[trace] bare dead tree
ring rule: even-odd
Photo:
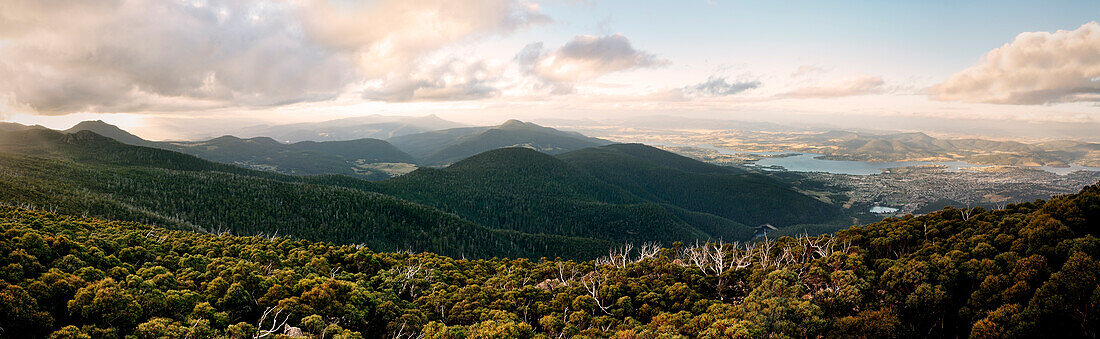
[[[286,314],[280,322],[280,313],[284,310],[281,308],[268,307],[264,312],[257,323],[258,333],[254,335],[254,339],[262,338],[273,334],[277,334],[281,330],[288,320],[290,315]],[[265,322],[270,321],[270,327],[265,327]],[[273,310],[275,314],[271,314]]]
[[[411,265],[407,266],[397,272],[401,281],[401,286],[400,291],[408,291],[410,296],[415,297],[415,278],[420,272],[423,267],[423,262],[418,262],[415,266]]]
[[[558,270],[558,278],[560,282],[564,285],[568,285],[572,281],[575,279],[578,273],[574,267],[570,266],[568,270],[569,274],[569,278],[566,278],[566,266],[564,262],[559,261],[557,264]]]
[[[599,292],[601,286],[605,283],[607,278],[606,275],[596,270],[584,276],[580,279],[581,284],[591,297],[595,300],[598,307],[604,314],[611,315],[608,311],[609,306],[605,306]]]

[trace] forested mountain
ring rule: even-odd
[[[312,123],[303,123],[269,126],[255,126],[239,130],[240,135],[250,137],[266,136],[284,142],[313,141],[338,141],[368,138],[377,139],[385,139],[403,135],[414,134],[438,130],[462,127],[464,125],[442,119],[435,115],[431,115],[419,117],[405,116],[389,116],[372,115],[361,117],[348,118]]]
[[[64,212],[151,223],[181,229],[242,234],[281,234],[312,240],[322,240],[350,244],[362,243],[374,248],[393,251],[406,249],[476,257],[503,256],[537,257],[542,256],[588,257],[610,245],[605,240],[577,239],[492,230],[435,209],[377,193],[323,184],[324,178],[289,176],[219,164],[171,151],[127,145],[87,131],[69,134],[46,130],[0,133],[0,202],[50,207]]]
[[[541,233],[606,239],[617,242],[631,241],[635,242],[656,241],[665,243],[711,239],[746,239],[752,236],[752,230],[744,225],[717,217],[698,216],[691,212],[674,210],[636,196],[618,187],[606,183],[586,172],[552,156],[526,148],[501,148],[476,155],[442,169],[422,168],[403,176],[377,183],[378,191],[451,212],[491,228],[506,229],[530,233]]]
[[[148,226],[0,206],[0,320],[6,338],[172,338],[253,337],[298,332],[313,338],[532,338],[567,337],[666,338],[972,337],[977,338],[1091,338],[1100,333],[1100,287],[1100,184],[1076,194],[989,211],[949,209],[918,217],[894,218],[824,236],[780,239],[750,244],[681,244],[663,249],[647,246],[615,252],[596,261],[465,260],[429,254],[380,253],[364,247],[311,242],[280,237],[244,237],[181,232]]]
[[[465,127],[440,130],[408,135],[389,138],[387,141],[403,151],[417,158],[425,158],[442,149],[455,144],[461,140],[461,138],[482,133],[492,128],[490,127],[481,126],[479,127]]]
[[[205,141],[160,143],[156,147],[178,151],[214,161],[288,174],[303,175],[337,174],[356,175],[375,180],[389,178],[388,174],[375,172],[358,165],[372,163],[404,163],[413,162],[413,158],[383,140],[371,139],[319,142],[305,141],[292,144],[284,144],[270,138],[262,137],[243,139],[231,136],[225,136]]]
[[[62,132],[67,133],[74,133],[82,131],[89,131],[99,135],[107,137],[126,144],[144,146],[154,146],[155,143],[145,140],[118,127],[107,123],[101,120],[83,121]]]
[[[608,141],[587,137],[578,133],[562,131],[516,120],[510,120],[501,125],[493,127],[476,127],[444,130],[392,138],[388,140],[397,147],[419,158],[423,165],[443,165],[455,162],[485,151],[506,147],[526,147],[550,154],[556,154],[583,148],[608,144]]]
[[[383,140],[373,139],[355,139],[353,140],[320,142],[308,141],[299,142],[289,145],[294,149],[304,151],[317,152],[331,154],[339,156],[345,159],[353,159],[373,163],[395,162],[412,163],[416,161],[412,156],[398,149],[391,144]]]
[[[759,224],[787,225],[836,222],[840,208],[822,203],[762,176],[707,164],[644,145],[614,145],[560,155],[564,160],[527,148],[502,148],[476,155],[442,169],[424,168],[403,176],[375,183],[344,176],[288,176],[211,162],[177,152],[123,144],[88,131],[68,134],[45,129],[0,133],[0,149],[12,154],[4,155],[3,202],[53,205],[68,211],[205,231],[228,230],[242,234],[275,233],[342,243],[365,243],[377,249],[394,250],[406,247],[446,254],[530,256],[549,255],[584,259],[614,243],[654,241],[661,243],[751,239]],[[241,139],[223,136],[216,145],[194,143],[186,147],[208,149],[206,156],[236,156],[303,144],[329,156],[296,159],[319,169],[318,159],[333,159],[330,166],[339,166],[339,154],[361,158],[359,141],[283,144],[268,138]],[[768,194],[748,200],[743,188]],[[680,188],[700,191],[699,196],[690,196]],[[262,153],[258,156],[273,158],[286,155]],[[708,180],[722,186],[704,187]],[[552,248],[558,244],[571,244],[565,248]]]
[[[441,169],[423,168],[409,174],[363,187],[441,209],[493,228],[572,236],[589,236],[616,241],[688,241],[696,239],[744,240],[753,237],[753,228],[766,224],[783,227],[799,224],[843,223],[841,208],[817,200],[765,176],[713,165],[640,144],[617,144],[579,150],[552,156],[526,148],[503,148],[481,153]]]
[[[672,205],[689,210],[711,214],[753,226],[765,224],[781,227],[798,224],[821,223],[841,216],[840,209],[793,190],[788,186],[762,175],[705,163],[642,144],[616,144],[583,149],[559,155],[561,159],[583,169],[603,181],[614,185],[650,201]]]
[[[310,141],[286,144],[269,137],[257,137],[244,139],[233,136],[224,136],[203,141],[161,142],[148,141],[101,121],[84,121],[65,131],[71,133],[78,131],[90,131],[130,145],[145,146],[176,151],[197,156],[203,159],[255,169],[299,175],[340,174],[356,176],[377,180],[388,178],[390,174],[378,171],[364,165],[375,163],[411,163],[415,161],[412,157],[385,141],[376,139],[361,139],[341,141],[316,142]]]

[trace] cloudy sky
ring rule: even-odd
[[[938,121],[967,120],[1100,124],[1100,5],[1099,1],[684,1],[368,0],[0,0],[0,119],[63,128],[80,120],[103,119],[151,138],[184,138],[194,131],[270,123],[314,121],[371,114],[402,115],[432,114],[467,123],[497,123],[508,118],[617,119],[647,115],[787,122],[834,121],[857,126],[862,120],[901,117]]]

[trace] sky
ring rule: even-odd
[[[0,0],[0,120],[65,128],[82,120],[101,119],[152,139],[182,139],[245,126],[327,120],[361,115],[434,115],[469,124],[495,124],[507,119],[619,119],[653,115],[860,127],[870,121],[919,120],[921,128],[949,127],[954,121],[1100,126],[1100,1],[710,1],[344,0]]]

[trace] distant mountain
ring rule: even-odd
[[[526,147],[550,154],[557,154],[583,148],[610,144],[609,141],[588,137],[576,132],[566,132],[516,120],[510,120],[501,125],[493,127],[482,127],[451,129],[397,137],[388,140],[397,147],[419,158],[422,164],[431,165],[442,165],[455,162],[485,151],[506,147]]]
[[[302,142],[291,144],[285,144],[268,137],[257,137],[244,139],[233,136],[224,136],[203,141],[167,142],[147,141],[114,126],[101,121],[84,121],[65,132],[88,131],[111,138],[126,144],[170,150],[192,155],[208,160],[254,169],[299,175],[339,174],[358,176],[376,180],[388,178],[390,174],[373,169],[366,165],[374,163],[415,163],[414,158],[385,141],[376,139],[364,139],[324,142]]]
[[[0,122],[0,131],[17,131],[31,129],[44,129],[46,128],[39,125],[30,126],[17,123],[9,122]]]
[[[362,139],[345,141],[315,142],[308,141],[291,144],[284,144],[267,137],[243,139],[231,136],[225,136],[201,142],[186,142],[158,143],[155,147],[174,150],[214,161],[288,174],[303,175],[338,174],[363,176],[372,179],[382,179],[390,177],[386,173],[376,172],[360,165],[374,163],[413,163],[413,158],[383,140],[371,139]]]
[[[336,155],[349,160],[362,160],[369,163],[390,163],[394,162],[409,163],[414,163],[415,159],[410,155],[402,151],[391,144],[383,140],[365,138],[352,140],[319,142],[309,141],[299,142],[289,145],[291,148],[302,151],[317,152]]]
[[[570,128],[580,130],[586,133],[598,133],[602,131],[625,129],[649,129],[654,130],[689,129],[730,130],[788,132],[806,130],[797,127],[765,122],[758,122],[716,119],[689,118],[680,116],[659,115],[633,117],[626,119],[613,119],[599,120],[585,119],[581,120],[569,119],[539,119],[535,122],[553,126],[566,126]]]
[[[1090,166],[1100,166],[1100,144],[1071,141],[1064,141],[1030,144],[1013,141],[1003,141],[980,139],[940,139],[919,133],[874,134],[843,131],[830,131],[823,133],[802,135],[796,140],[805,144],[816,146],[812,151],[825,153],[826,159],[873,161],[898,161],[922,159],[961,160],[977,164],[996,165],[1047,166],[1065,166],[1072,163]]]
[[[796,191],[784,184],[762,175],[704,163],[652,147],[640,144],[615,144],[593,148],[588,148],[559,155],[559,158],[582,169],[603,181],[615,185],[649,201],[676,206],[687,210],[710,214],[752,226],[767,224],[780,227],[802,224],[821,223],[833,220],[843,215],[840,208],[820,201]]]
[[[549,155],[526,148],[511,147],[492,150],[473,156],[442,169],[422,168],[403,176],[376,183],[378,191],[447,211],[492,228],[512,230],[529,233],[605,239],[616,242],[635,242],[658,241],[666,243],[710,239],[745,239],[752,236],[752,230],[741,224],[715,217],[709,218],[686,211],[675,211],[604,182],[575,166]],[[705,232],[676,213],[681,212],[691,221],[704,224]]]
[[[313,141],[339,141],[368,138],[383,139],[404,135],[422,133],[430,131],[461,127],[465,125],[442,119],[435,115],[419,116],[392,116],[370,115],[371,116],[340,119],[321,122],[291,124],[271,126],[255,126],[243,129],[236,134],[248,137],[265,136],[284,142]]]
[[[109,124],[101,120],[83,121],[62,132],[67,133],[73,133],[81,131],[90,131],[102,136],[110,138],[123,143],[133,145],[148,146],[152,143],[117,127],[117,126]]]
[[[88,131],[68,134],[50,130],[0,132],[0,203],[45,206],[62,212],[149,223],[181,229],[244,235],[267,234],[346,244],[363,244],[376,251],[429,251],[442,254],[483,258],[497,256],[591,258],[605,251],[611,244],[604,240],[543,235],[489,229],[439,210],[381,194],[326,184],[327,177],[303,177],[251,170],[220,164],[172,151],[124,144]]]

